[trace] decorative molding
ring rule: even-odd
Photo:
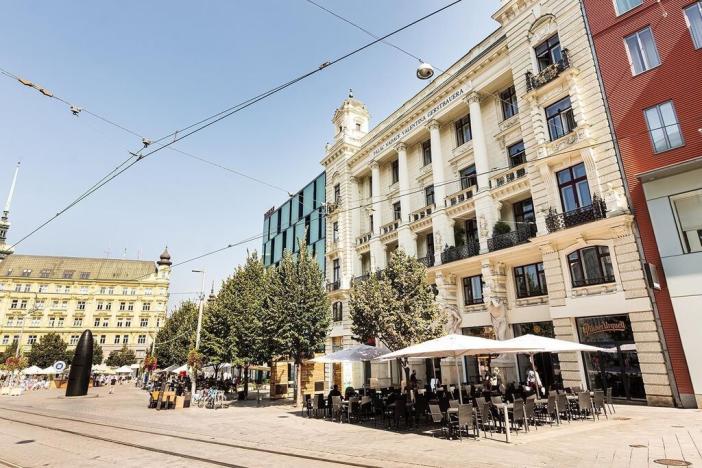
[[[483,97],[479,92],[473,91],[465,98],[466,102],[470,105],[471,104],[478,104],[482,101]]]
[[[406,144],[403,142],[399,142],[394,146],[394,150],[399,153],[402,152],[406,152],[407,148]]]
[[[434,130],[439,130],[441,125],[440,122],[435,119],[431,119],[430,121],[426,123],[425,128],[426,128],[431,131]]]

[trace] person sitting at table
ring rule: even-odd
[[[410,385],[412,389],[416,389],[417,387],[417,383],[416,370],[412,370],[410,377]]]
[[[337,396],[342,397],[342,395],[338,388],[338,385],[334,385],[332,390],[330,390],[330,391],[327,398],[328,403],[327,404],[330,409],[332,406],[332,397]]]
[[[348,400],[350,397],[355,396],[356,396],[356,392],[354,388],[355,387],[349,386],[347,387],[346,388],[344,394],[344,399]]]
[[[399,394],[394,387],[390,387],[390,391],[386,401],[388,405],[389,405],[395,402],[398,398]]]

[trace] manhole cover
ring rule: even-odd
[[[15,443],[18,444],[26,444],[34,442],[36,440],[31,440],[32,439],[28,440],[21,440]]]
[[[629,445],[630,447],[635,448],[644,448],[648,447],[646,445],[638,444],[633,444]]]
[[[670,466],[687,466],[691,465],[691,463],[683,460],[673,459],[657,459],[653,462],[661,465]]]

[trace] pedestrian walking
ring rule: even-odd
[[[114,388],[116,384],[117,380],[115,377],[112,377],[110,383],[110,385],[109,394],[113,394]]]

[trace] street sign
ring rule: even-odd
[[[56,369],[57,373],[61,373],[65,370],[66,366],[66,363],[63,361],[56,361],[53,365],[54,368]]]

